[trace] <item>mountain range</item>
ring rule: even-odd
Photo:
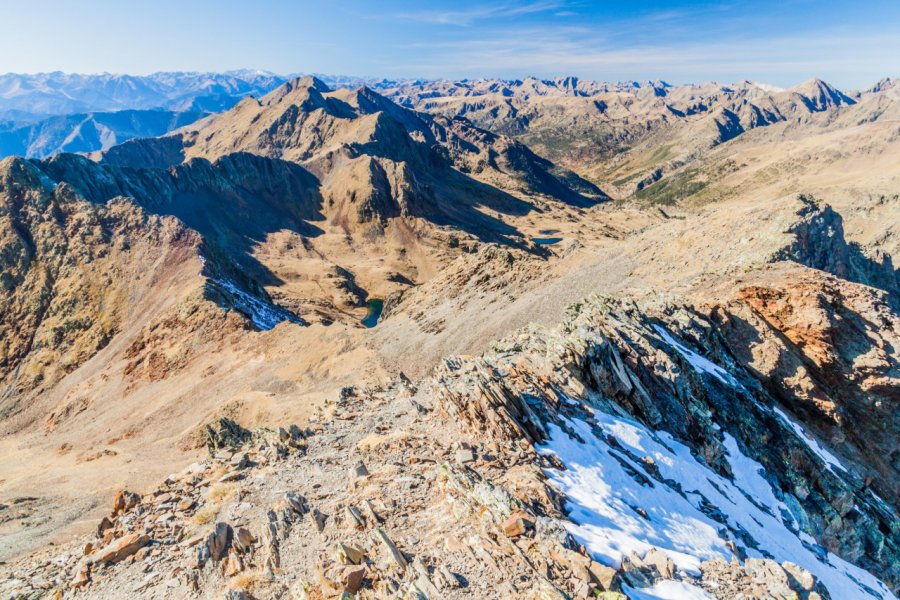
[[[736,85],[710,84],[674,86],[662,81],[607,83],[570,77],[554,79],[433,81],[425,80],[394,80],[340,76],[318,76],[327,85],[349,89],[365,85],[408,107],[447,115],[466,116],[483,127],[492,124],[497,131],[510,134],[529,133],[529,141],[552,153],[560,141],[553,139],[553,120],[559,117],[576,120],[588,138],[602,134],[614,139],[641,134],[640,126],[704,114],[712,115],[720,141],[750,128],[792,118],[796,110],[820,111],[834,104],[854,103],[859,97],[896,89],[896,82],[888,77],[865,90],[845,93],[817,79],[787,91],[747,80]],[[225,111],[247,96],[258,97],[293,78],[257,69],[216,73],[161,72],[145,76],[105,74],[91,75],[56,73],[0,75],[0,156],[15,155],[42,158],[63,151],[85,152],[103,150],[131,138],[161,135],[210,113]],[[631,112],[636,123],[610,131],[610,123],[627,116]],[[540,104],[554,105],[548,115]]]
[[[220,73],[162,72],[144,76],[113,74],[82,75],[57,72],[28,75],[11,73],[0,75],[0,113],[8,114],[41,116],[119,110],[144,110],[154,108],[173,110],[209,110],[209,106],[218,106],[221,111],[232,98],[264,93],[283,83],[285,78],[268,72],[245,70]]]
[[[611,84],[575,79],[397,81],[231,72],[147,76],[4,76],[2,109],[44,116],[0,133],[16,154],[0,162],[0,592],[11,597],[223,597],[234,599],[357,597],[480,598],[893,598],[900,585],[898,496],[900,369],[900,230],[899,86],[888,78],[863,91],[843,92],[815,78],[787,91],[752,82],[676,86],[661,82]]]

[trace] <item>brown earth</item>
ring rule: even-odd
[[[330,434],[315,450],[321,456],[349,448],[339,413],[320,413],[346,386],[397,391],[432,374],[446,356],[504,352],[497,341],[515,332],[539,340],[595,292],[638,304],[628,318],[642,324],[678,313],[677,323],[703,353],[749,373],[761,388],[852,470],[843,481],[831,483],[805,449],[769,460],[758,446],[754,456],[786,482],[813,489],[815,540],[896,584],[891,545],[874,546],[896,522],[898,357],[896,238],[898,152],[893,97],[884,93],[837,96],[819,83],[776,95],[749,84],[738,89],[671,90],[669,101],[640,91],[595,89],[587,98],[548,94],[537,82],[514,98],[515,109],[541,115],[525,133],[477,117],[492,100],[457,96],[408,102],[437,116],[408,111],[367,89],[331,91],[306,78],[164,139],[131,142],[92,163],[69,155],[36,164],[10,158],[2,164],[0,238],[5,295],[0,299],[2,400],[0,488],[2,560],[18,560],[51,542],[64,544],[93,530],[116,489],[145,491],[204,455],[204,428],[225,416],[248,428],[310,423],[313,414]],[[418,423],[405,396],[377,395],[352,435],[355,441],[391,415],[426,439],[421,452],[442,455],[456,450],[445,422]],[[532,153],[531,142],[571,113],[607,101],[603,129],[586,116],[561,134],[576,138],[580,127],[614,131],[623,145],[555,151],[549,142],[532,146],[557,163]],[[743,130],[725,140],[712,112],[678,119],[658,116],[672,108],[683,111],[702,97],[729,106],[747,98],[781,117],[753,123],[749,113],[737,115]],[[519,483],[492,471],[479,475],[491,484],[554,494],[536,474],[541,464],[534,455],[506,446],[491,451],[505,468],[535,471]],[[684,425],[684,438],[713,464],[722,454],[693,429],[652,409],[622,401],[635,418],[671,432]],[[302,460],[293,474],[267,470],[248,492],[269,503],[277,487],[306,477]],[[382,497],[402,503],[416,498],[384,460]],[[310,471],[345,503],[345,456],[338,471]],[[373,330],[359,325],[368,299],[385,299],[384,317]],[[847,515],[841,489],[862,499],[874,489],[890,506],[860,500],[861,516]],[[678,371],[654,348],[629,367]],[[515,569],[494,580],[469,570],[478,591],[513,580]],[[417,539],[410,506],[391,527]],[[314,557],[285,551],[286,564],[311,569]],[[452,526],[464,539],[482,525],[466,519]],[[566,567],[549,579],[573,593],[574,589]],[[661,178],[637,190],[637,182],[665,163]],[[642,114],[640,137],[619,121]],[[114,594],[118,574],[92,591]],[[446,535],[449,526],[431,515],[434,536]],[[280,322],[269,330],[253,319],[264,313]],[[494,133],[452,118],[450,107]],[[235,583],[218,575],[206,582],[212,589]],[[149,161],[157,170],[137,171],[129,161]],[[548,501],[541,511],[559,518],[559,507]],[[467,557],[452,568],[475,569]],[[548,246],[534,238],[561,238]]]

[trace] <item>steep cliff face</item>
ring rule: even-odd
[[[666,527],[665,504],[654,505],[655,487],[670,488],[714,521],[722,544],[730,539],[737,555],[758,555],[796,562],[820,577],[834,597],[890,593],[870,578],[850,574],[828,551],[859,565],[896,587],[898,579],[896,538],[898,521],[891,507],[869,487],[873,480],[862,478],[867,461],[855,462],[864,440],[839,458],[798,423],[760,383],[759,373],[744,360],[733,337],[694,307],[669,304],[642,305],[596,297],[573,307],[573,315],[557,336],[533,330],[496,347],[496,355],[475,366],[450,363],[439,387],[453,408],[452,415],[493,436],[548,445],[569,470],[550,476],[568,497],[574,523],[567,527],[576,539],[608,559],[627,557],[631,531],[620,511],[636,511],[651,531],[635,537],[656,546],[661,538],[669,551],[691,554],[699,550]],[[694,460],[738,486],[759,507],[767,506],[769,524],[740,510],[733,495],[724,505],[702,490],[701,483],[689,475]],[[638,485],[616,483],[610,466],[601,466],[610,453]],[[894,323],[882,321],[872,327],[882,336],[894,336]],[[762,468],[761,488],[750,491],[748,478]],[[870,390],[867,403],[885,402],[880,389]],[[687,462],[676,460],[680,443],[691,452]],[[880,350],[877,336],[864,345],[872,352]],[[650,439],[669,448],[660,454],[654,451]],[[621,503],[620,510],[607,511],[605,503]],[[487,390],[482,398],[466,390]],[[856,365],[858,374],[867,371],[863,365]],[[598,469],[590,476],[584,469]]]
[[[247,154],[236,154],[223,157],[214,164],[200,158],[168,169],[139,169],[101,165],[79,156],[64,154],[36,164],[51,180],[65,182],[90,201],[100,204],[119,196],[131,197],[147,211],[159,215],[171,215],[201,234],[207,247],[207,258],[216,259],[207,268],[211,275],[234,280],[265,298],[262,287],[275,281],[274,275],[251,254],[255,245],[265,241],[268,235],[283,229],[289,229],[301,235],[314,235],[321,232],[315,223],[322,220],[318,181],[305,170],[294,164]]]
[[[855,285],[813,271],[784,268],[766,274],[734,290],[732,299],[712,308],[711,314],[735,356],[753,372],[772,395],[801,421],[820,433],[828,443],[856,460],[860,477],[882,497],[897,503],[897,491],[891,483],[900,475],[900,451],[895,433],[900,425],[897,410],[900,399],[900,320],[885,293],[863,285]]]
[[[78,196],[71,185],[54,183],[32,164],[20,159],[9,159],[0,164],[0,196],[3,202],[0,216],[2,296],[0,300],[0,316],[3,331],[0,356],[0,372],[7,399],[36,386],[50,387],[111,341],[138,302],[134,292],[158,281],[170,265],[184,260],[197,252],[201,238],[175,219],[150,215],[130,200],[118,199],[98,206]]]
[[[321,219],[317,180],[304,169],[290,163],[240,153],[226,156],[213,163],[199,159],[166,169],[157,169],[105,166],[75,155],[65,154],[36,164],[54,181],[65,181],[94,203],[102,203],[116,196],[133,197],[150,211],[173,215],[210,238],[244,236],[253,240],[279,226],[301,228],[306,222]]]
[[[183,143],[180,135],[170,135],[170,136],[147,138],[137,138],[112,147],[101,153],[93,155],[102,163],[107,165],[123,167],[166,169],[181,163],[185,160]]]
[[[323,182],[323,195],[338,207],[336,219],[352,232],[369,223],[405,216],[468,229],[483,237],[499,241],[498,227],[476,209],[484,208],[509,214],[521,214],[534,208],[529,201],[510,196],[509,192],[536,194],[569,203],[588,205],[607,198],[597,187],[539,157],[514,140],[478,129],[464,120],[437,119],[401,107],[367,88],[332,90],[315,78],[308,77],[290,82],[258,100],[247,99],[231,110],[184,129],[180,134],[186,156],[213,159],[239,151],[291,161],[305,166]]]
[[[264,288],[272,276],[250,253],[253,244],[281,227],[313,232],[319,202],[313,178],[298,166],[247,155],[228,156],[214,165],[201,160],[167,171],[104,167],[75,155],[62,155],[41,163],[9,158],[0,165],[0,197],[3,201],[0,221],[2,298],[0,304],[3,333],[0,337],[0,376],[4,385],[5,411],[13,410],[22,397],[51,387],[110,343],[137,312],[146,310],[145,301],[171,283],[172,275],[195,264],[197,293],[191,302],[199,307],[205,297],[227,310],[234,309],[257,328],[270,329],[283,320],[303,322],[297,315],[274,306]]]

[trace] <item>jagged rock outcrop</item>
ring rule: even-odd
[[[898,478],[898,450],[895,432],[900,425],[897,419],[897,407],[900,400],[900,358],[898,354],[900,321],[886,293],[807,270],[782,268],[763,273],[735,289],[732,298],[712,307],[709,314],[727,340],[730,351],[759,378],[765,388],[804,423],[814,426],[833,447],[844,449],[847,455],[857,457],[866,486],[873,486],[879,495],[897,503],[896,491],[890,483]]]
[[[438,119],[406,109],[368,88],[330,90],[326,84],[311,76],[289,82],[259,100],[247,99],[228,112],[206,120],[181,132],[185,156],[214,159],[238,151],[291,161],[305,166],[321,180],[327,204],[335,207],[330,218],[351,232],[368,223],[400,216],[421,218],[439,224],[451,224],[497,240],[498,231],[473,206],[480,205],[514,215],[530,210],[529,204],[507,194],[508,190],[543,195],[565,202],[588,205],[607,198],[597,187],[539,157],[518,142],[478,129],[463,120]]]
[[[487,597],[499,590],[514,598],[627,597],[640,593],[699,594],[725,599],[783,597],[808,598],[887,597],[897,578],[896,514],[858,479],[855,456],[836,458],[782,410],[740,353],[727,327],[694,307],[669,301],[643,303],[594,296],[573,307],[566,323],[554,332],[533,327],[499,343],[486,356],[450,358],[430,379],[414,384],[404,378],[374,389],[348,388],[305,432],[297,428],[250,435],[237,424],[221,421],[229,441],[212,445],[213,459],[188,468],[116,515],[101,532],[100,548],[126,548],[133,557],[102,571],[82,569],[77,548],[63,551],[62,560],[22,568],[37,578],[19,577],[5,583],[10,590],[27,591],[56,574],[95,597],[113,597],[122,586],[139,585],[141,592],[166,589],[171,597],[186,597],[198,590],[228,590],[267,599],[290,592],[301,597],[414,593],[428,598]],[[145,550],[129,536],[144,529],[156,543]]]
[[[895,270],[890,256],[884,255],[879,263],[865,256],[858,245],[848,241],[844,233],[842,217],[829,206],[820,204],[815,198],[801,193],[797,198],[802,204],[796,214],[798,218],[787,231],[795,237],[792,243],[774,255],[773,260],[791,260],[810,267],[828,272],[842,278],[880,288],[893,294],[895,302],[900,302],[900,270]]]
[[[102,164],[121,167],[167,169],[185,161],[184,148],[180,134],[160,137],[144,138],[136,138],[114,146],[103,152],[97,157]]]
[[[773,409],[773,399],[738,361],[741,357],[715,325],[694,309],[665,305],[650,310],[651,317],[635,304],[595,298],[575,307],[572,319],[564,326],[565,338],[534,332],[496,347],[498,362],[449,363],[439,383],[451,415],[494,438],[544,443],[560,430],[580,441],[589,429],[579,428],[562,417],[573,399],[584,399],[593,408],[595,428],[600,412],[631,415],[652,430],[665,430],[690,448],[696,460],[731,480],[738,475],[737,449],[762,465],[782,511],[783,527],[818,540],[825,548],[893,582],[897,575],[893,567],[898,549],[893,542],[898,520],[891,506],[870,490],[857,471],[830,454],[780,409]],[[746,552],[778,553],[752,534],[746,523],[739,525],[722,512],[730,509],[705,505],[709,497],[697,506],[731,531],[731,542]],[[641,456],[628,455],[628,448],[609,440],[609,449],[632,458],[625,470],[642,486],[652,487],[651,479],[661,480],[657,470],[660,458],[640,466]],[[582,497],[576,521],[584,521],[594,505]],[[809,546],[807,569],[820,560],[821,551]],[[580,530],[584,540],[592,540],[591,529]],[[798,560],[794,555],[781,553],[781,560]],[[882,322],[882,332],[890,332],[891,324]],[[618,437],[616,426],[606,432]],[[574,492],[586,493],[572,482]],[[644,518],[655,519],[635,508]],[[690,348],[702,347],[703,355]],[[561,482],[574,481],[561,475]]]
[[[82,157],[66,154],[36,164],[53,181],[66,182],[86,198],[98,204],[119,196],[132,197],[151,212],[174,215],[215,243],[243,238],[255,239],[277,227],[293,227],[301,231],[314,231],[313,226],[305,224],[320,218],[321,201],[316,179],[302,168],[290,163],[240,153],[223,157],[214,164],[200,158],[169,169],[137,169],[99,165]]]
[[[196,254],[201,242],[200,237],[175,219],[151,215],[132,201],[119,197],[101,205],[87,202],[68,183],[56,184],[31,163],[13,158],[0,163],[0,277],[3,293],[0,297],[0,373],[6,401],[39,386],[50,387],[109,343],[138,304],[134,293],[161,279],[176,264]]]

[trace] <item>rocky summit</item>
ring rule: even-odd
[[[731,84],[609,83],[579,79],[358,80],[242,71],[211,75],[0,77],[0,100],[45,114],[4,138],[18,153],[0,161],[0,588],[3,598],[222,598],[237,600],[353,598],[800,599],[894,599],[900,587],[900,269],[900,148],[897,83],[889,78],[861,91],[844,91],[816,78],[786,90],[748,81]],[[50,89],[64,90],[72,109],[49,110]]]

